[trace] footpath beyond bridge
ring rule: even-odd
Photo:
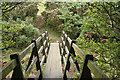
[[[94,64],[93,60],[93,56],[88,54],[84,54],[80,48],[75,44],[75,41],[73,41],[66,35],[64,31],[62,32],[61,41],[60,43],[49,43],[48,31],[47,33],[47,31],[41,35],[37,40],[33,40],[31,44],[20,53],[18,54],[14,54],[10,55],[10,57],[11,61],[5,66],[0,70],[0,77],[1,79],[5,79],[8,74],[12,71],[13,71],[11,79],[14,80],[24,80],[29,79],[30,72],[31,72],[34,65],[36,65],[36,68],[37,72],[36,77],[33,78],[37,80],[45,79],[56,78],[67,80],[65,79],[71,78],[69,70],[70,70],[70,66],[73,68],[75,73],[79,74],[80,75],[76,76],[78,78],[76,79],[85,80],[93,80],[93,76],[94,77],[100,80],[109,80],[109,78]],[[23,75],[23,72],[21,64],[21,60],[27,55],[30,50],[32,50],[32,52],[30,56],[28,64],[24,73]],[[75,61],[75,58],[77,54],[79,54],[82,61],[83,59],[84,63],[82,69],[81,71],[79,67],[80,65],[76,59]],[[47,63],[45,64],[45,68],[43,71],[42,68],[44,63]],[[40,58],[40,54],[43,54],[41,60]],[[64,68],[63,66],[64,72],[62,69],[62,64],[64,64]]]

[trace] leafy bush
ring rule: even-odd
[[[50,11],[45,11],[42,14],[44,16],[43,23],[42,23],[42,27],[49,27],[49,28],[52,28],[53,30],[57,30],[60,31],[60,28],[56,27],[60,25],[61,21],[56,17],[56,13],[54,13]],[[56,18],[55,18],[56,17]]]
[[[47,7],[46,11],[44,11],[42,15],[44,16],[44,20],[43,27],[44,25],[44,24],[49,27],[50,26],[53,28],[57,29],[60,32],[64,30],[67,34],[69,34],[71,38],[75,38],[80,35],[78,34],[81,32],[80,29],[80,28],[82,24],[81,25],[81,20],[80,15],[81,17],[82,13],[79,13],[79,10],[83,8],[84,9],[85,9],[84,7],[86,7],[87,9],[86,5],[88,4],[82,3],[83,4],[79,3],[69,3],[63,2],[65,3],[47,3]],[[57,6],[56,8],[54,7]],[[84,6],[82,7],[80,6]]]
[[[15,37],[16,39],[19,34],[19,31],[22,30],[23,27],[22,26],[18,26],[13,24],[8,23],[10,22],[2,21],[2,23],[0,25],[2,28],[2,48],[7,48],[11,46],[15,45]]]
[[[83,24],[80,29],[81,31],[79,38],[76,40],[78,45],[83,51],[84,53],[88,53],[92,54],[95,58],[96,62],[95,62],[101,70],[102,69],[105,73],[105,74],[111,78],[116,78],[120,77],[119,72],[120,74],[120,69],[119,64],[120,64],[119,60],[120,60],[119,56],[120,48],[120,39],[119,29],[118,27],[119,23],[117,21],[119,20],[118,16],[117,16],[120,12],[118,12],[117,12],[120,8],[118,5],[119,5],[119,2],[102,2],[100,3],[94,3],[90,6],[89,7],[84,13],[85,14],[87,14],[87,16],[83,16],[82,19],[82,24]],[[110,17],[112,17],[112,21],[111,19]],[[118,13],[114,14],[116,12]],[[117,17],[118,19],[115,18]],[[109,15],[108,13],[109,11]],[[113,21],[113,25],[112,23]],[[114,26],[114,30],[113,28]]]
[[[31,23],[33,21],[33,18],[32,17],[31,18],[29,17],[29,18],[26,18],[26,20],[25,21],[22,21],[22,20],[16,19],[20,21],[20,23],[23,27],[22,31],[21,31],[20,35],[16,41],[16,43],[17,45],[16,45],[17,47],[22,47],[23,44],[24,44],[24,46],[26,46],[30,44],[34,37],[35,38],[39,36],[39,29],[36,28]],[[16,21],[18,23],[18,21]],[[28,20],[29,19],[29,20]]]
[[[18,18],[22,19],[20,20],[25,20],[27,16],[28,17],[33,17],[33,20],[36,20],[37,18],[38,7],[37,6],[38,3],[34,3],[28,2],[29,3],[24,3],[19,5],[14,9],[10,12],[9,16],[14,20],[16,20]]]
[[[12,20],[9,20],[9,22],[3,21],[1,25],[2,27],[2,48],[5,48],[13,46],[16,47],[22,47],[20,48],[28,46],[31,42],[33,39],[34,38],[38,37],[39,35],[39,29],[35,28],[32,24],[29,23],[32,22],[33,18],[32,17],[30,18],[31,17],[27,18],[25,19],[27,20],[23,21],[22,20],[18,18],[16,22]]]

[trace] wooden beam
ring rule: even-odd
[[[32,43],[30,45],[19,54],[20,58],[20,61],[25,57],[28,52],[28,50],[29,52],[31,48],[32,49],[35,45],[36,44]]]
[[[41,51],[42,53],[43,47],[42,45],[38,52],[38,55],[40,55]]]
[[[36,43],[37,44],[41,41],[42,37],[40,36],[41,37],[37,38]]]
[[[79,54],[82,59],[83,61],[85,57],[85,55],[81,49],[75,44],[73,43],[72,47],[73,47],[76,53]]]
[[[75,65],[73,60],[70,56],[70,63],[73,63],[71,64],[73,68],[74,66],[75,72],[80,73],[77,69],[76,65]]]
[[[34,65],[37,61],[37,55],[33,60],[32,62],[25,73],[25,78],[28,78],[31,71]]]
[[[45,54],[42,58],[40,65],[42,69],[42,66],[45,60]]]
[[[102,78],[102,80],[105,80],[109,78],[95,65],[93,61],[89,60],[88,61],[88,65],[87,63],[88,68],[89,68],[96,78]]]
[[[16,66],[16,60],[14,60],[16,59],[12,60],[4,67],[0,70],[0,78],[4,79]]]

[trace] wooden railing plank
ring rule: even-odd
[[[36,44],[32,43],[18,55],[20,55],[20,61],[25,57],[28,52],[28,50],[29,52],[31,48],[32,49],[35,45]]]
[[[30,65],[25,73],[25,78],[28,78],[31,71],[34,65],[37,61],[37,57],[35,57]]]
[[[87,64],[88,67],[94,75],[96,78],[103,78],[103,80],[104,80],[104,79],[106,80],[108,77],[95,65],[94,62],[90,60],[88,60],[88,64]],[[106,79],[105,79],[106,78]]]
[[[76,53],[79,54],[82,59],[83,61],[85,57],[85,55],[81,49],[75,44],[73,43],[72,47],[73,47]]]
[[[0,76],[1,78],[5,78],[16,66],[16,60],[14,59],[15,60],[11,60],[6,66],[2,68],[0,72]]]
[[[41,41],[42,37],[40,36],[41,37],[37,38],[36,43],[37,44]]]
[[[44,47],[46,47],[47,40],[46,42],[46,39],[43,43]]]
[[[75,65],[73,60],[70,56],[70,62],[73,64],[70,64],[74,67],[75,71],[75,72],[79,73],[79,71],[77,69],[76,65]]]
[[[43,47],[42,45],[38,52],[38,55],[40,55],[41,51],[42,53]]]
[[[72,43],[72,41],[69,37],[67,38],[70,45]]]
[[[42,58],[40,65],[42,67],[45,60],[45,54]]]

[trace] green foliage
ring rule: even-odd
[[[18,26],[13,24],[8,23],[10,22],[2,21],[2,23],[0,25],[2,28],[2,48],[7,48],[5,47],[13,46],[15,43],[14,38],[15,40],[16,36],[20,35],[17,33],[21,30],[22,30],[23,27],[22,26]]]
[[[2,4],[1,2],[2,8],[2,14],[3,18],[2,16],[3,20],[4,20],[8,21],[10,17],[11,18],[14,20],[16,20],[18,18],[22,19],[20,20],[25,20],[26,17],[33,17],[34,20],[38,19],[37,18],[38,7],[37,6],[38,3],[29,2],[25,3],[27,2],[3,2]]]
[[[2,24],[2,48],[5,48],[13,46],[16,47],[22,47],[20,48],[28,46],[31,42],[33,39],[34,38],[38,37],[39,35],[39,29],[35,28],[32,24],[30,24],[33,20],[32,16],[31,18],[29,17],[28,19],[27,17],[25,21],[22,21],[22,20],[18,18],[16,22],[12,20],[9,20],[9,22],[3,21]]]
[[[47,28],[48,27],[54,29],[52,30],[57,30],[59,32],[61,29],[55,26],[59,26],[61,23],[61,21],[57,18],[56,13],[58,11],[47,11],[47,10],[42,13],[42,14],[44,17],[42,25],[42,27],[46,27]]]
[[[84,3],[68,3],[64,2],[62,3],[47,3],[47,10],[43,12],[43,14],[45,22],[42,24],[46,24],[47,23],[46,27],[47,26],[52,26],[52,28],[54,28],[58,30],[59,30],[59,32],[63,31],[63,30],[68,34],[69,34],[71,38],[75,38],[78,34],[79,32],[80,34],[80,30],[82,19],[81,21],[80,17],[82,14],[78,11],[81,10],[82,10],[82,8],[86,9],[88,4]]]
[[[16,22],[18,23],[19,21],[19,25],[22,25],[23,27],[22,31],[21,31],[19,36],[16,40],[16,47],[22,47],[24,44],[24,47],[28,46],[31,42],[33,39],[34,38],[38,37],[39,35],[39,29],[35,28],[32,24],[30,24],[33,20],[32,16],[31,18],[29,17],[28,19],[27,17],[25,21],[23,21],[19,19],[18,18]]]
[[[22,19],[20,20],[25,20],[27,16],[28,17],[33,17],[33,20],[37,19],[37,14],[38,10],[37,7],[37,3],[25,3],[21,5],[20,5],[12,11],[11,11],[10,15],[11,14],[10,16],[15,20],[18,18]]]
[[[120,19],[118,16],[120,12],[118,12],[119,9],[120,11],[119,2],[100,2],[98,3],[92,3],[89,7],[84,13],[85,14],[87,14],[87,16],[82,16],[82,24],[83,24],[80,29],[81,31],[79,38],[77,39],[77,43],[79,47],[83,50],[84,53],[88,53],[93,55],[94,56],[96,61],[95,62],[99,68],[103,70],[108,77],[112,78],[116,78],[120,77],[119,72],[120,74],[120,69],[119,64],[120,64],[119,60],[120,60],[119,56],[120,48],[120,42],[119,26],[118,20]],[[113,14],[116,13],[117,12],[117,14]]]
[[[78,46],[82,49],[84,53],[89,53],[95,56],[96,62],[95,62],[98,66],[98,67],[104,71],[106,75],[107,75],[111,78],[119,77],[120,69],[118,64],[120,64],[119,62],[120,42],[120,26],[119,22],[120,18],[120,1],[118,2],[106,2],[82,3],[65,3],[67,2],[59,3],[47,3],[46,10],[43,14],[45,22],[42,24],[48,24],[45,26],[49,27],[49,26],[58,30],[61,32],[63,29],[71,38],[75,38],[80,32],[79,38],[77,38],[77,42]],[[82,62],[80,61],[79,63],[81,64]],[[82,68],[82,66],[79,67]]]
[[[14,46],[15,47],[25,47],[29,44],[31,43],[32,39],[38,37],[39,33],[39,30],[33,26],[33,22],[37,19],[37,11],[38,13],[37,4],[39,3],[34,3],[30,2],[26,3],[22,2],[3,2],[2,4],[1,2],[2,8],[2,20],[3,20],[1,24],[0,24],[2,27],[2,49]]]

